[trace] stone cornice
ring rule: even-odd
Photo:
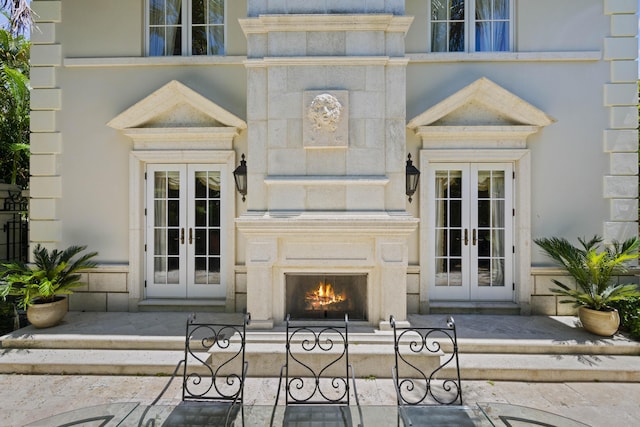
[[[245,67],[250,68],[258,68],[270,66],[365,66],[372,65],[376,66],[385,65],[407,65],[409,61],[406,57],[368,56],[364,57],[326,56],[308,57],[310,56],[301,56],[299,57],[269,57],[257,59],[249,59],[244,62]]]
[[[465,53],[407,53],[406,57],[401,59],[411,64],[432,63],[479,62],[596,62],[602,58],[602,53],[598,51],[580,51],[578,52],[487,52]],[[136,67],[215,66],[234,66],[241,65],[246,62],[247,56],[181,56],[159,57],[96,57],[78,58],[72,57],[63,59],[63,66],[69,68],[98,68],[121,67]]]
[[[297,14],[293,15],[261,15],[256,18],[238,19],[245,35],[256,34],[263,34],[271,32],[308,32],[369,31],[400,32],[406,34],[413,20],[413,17],[382,14],[346,15],[322,14]]]
[[[431,142],[455,141],[461,144],[470,143],[472,147],[477,147],[477,141],[493,141],[495,146],[504,146],[506,140],[512,141],[512,148],[522,148],[526,146],[526,138],[531,135],[539,131],[540,127],[536,126],[520,125],[513,125],[509,126],[421,126],[415,129],[416,135],[422,138],[424,147],[429,146]],[[520,141],[516,144],[514,141]]]
[[[226,150],[232,149],[233,144],[233,140],[238,134],[237,128],[233,127],[183,127],[175,128],[161,127],[159,128],[132,128],[123,130],[122,133],[132,139],[134,146],[134,150],[162,149],[175,148],[176,144],[183,149],[193,149]]]
[[[83,58],[71,57],[63,59],[63,66],[69,68],[87,68],[96,67],[100,68],[117,67],[138,67],[187,66],[236,65],[241,65],[246,58],[246,56],[231,55],[227,56],[211,55],[193,56],[164,56],[112,57],[87,57]]]
[[[161,140],[174,139],[197,140],[224,140],[231,139],[238,135],[238,130],[234,127],[178,127],[174,128],[164,127],[156,128],[133,128],[123,130],[123,134],[137,140]]]
[[[455,62],[563,62],[595,62],[602,59],[602,52],[598,51],[557,51],[553,52],[475,52],[453,53],[406,53],[411,63],[429,63],[440,62],[444,63]]]

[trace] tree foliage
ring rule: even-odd
[[[29,71],[30,41],[22,35],[16,35],[5,29],[0,29],[0,179],[5,182],[19,185],[24,188],[28,186],[29,172],[29,130],[30,98]]]
[[[2,8],[3,13],[7,18],[9,22],[9,30],[13,35],[26,34],[33,27],[33,13],[30,7],[30,0],[0,0],[0,8]]]

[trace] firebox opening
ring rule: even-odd
[[[286,274],[286,309],[291,318],[300,320],[311,319],[342,319],[346,313],[350,320],[367,320],[367,274]]]

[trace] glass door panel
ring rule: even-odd
[[[512,243],[512,166],[508,164],[464,164],[441,164],[430,171],[430,189],[433,199],[429,203],[433,210],[431,217],[432,233],[428,243],[431,247],[428,253],[432,254],[433,260],[430,270],[430,299],[471,300],[508,300],[512,298],[512,260],[510,256]]]
[[[511,257],[507,257],[507,247],[512,254],[512,230],[513,217],[511,204],[512,184],[512,171],[512,165],[475,164],[470,167],[470,178],[475,189],[474,211],[471,216],[472,243],[470,256],[472,260],[471,283],[471,299],[494,299],[498,300],[511,298],[513,289],[511,275]]]
[[[436,286],[462,286],[462,192],[462,172],[458,170],[442,170],[436,172],[436,224],[435,228],[436,240],[436,263],[435,280]]]
[[[193,202],[193,208],[189,228],[192,245],[189,261],[190,267],[189,272],[190,276],[188,292],[188,296],[209,296],[213,295],[223,297],[226,291],[221,284],[221,175],[219,170],[215,169],[208,170],[202,164],[192,175],[192,184],[193,193],[190,198]]]
[[[148,165],[147,170],[148,184],[147,199],[147,247],[146,292],[148,298],[213,298],[226,296],[226,288],[223,284],[221,266],[222,249],[225,245],[221,240],[224,236],[222,232],[224,220],[221,209],[222,191],[220,165]]]
[[[183,177],[185,170],[184,166],[177,165],[172,167],[158,168],[149,168],[147,174],[148,182],[151,187],[147,193],[147,236],[148,240],[147,249],[147,265],[146,284],[148,292],[155,297],[184,297],[183,284],[185,280],[184,270],[181,266],[185,260],[184,243],[185,228],[183,222],[186,217],[186,207],[183,200]]]
[[[433,203],[434,215],[427,215],[431,219],[434,239],[429,242],[433,249],[433,259],[431,281],[430,297],[436,299],[469,299],[469,281],[464,278],[468,275],[468,259],[466,245],[468,238],[468,198],[464,196],[469,192],[466,177],[467,164],[446,164],[430,172],[429,180],[430,188],[433,192]]]

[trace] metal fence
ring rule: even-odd
[[[0,238],[0,260],[7,261],[28,261],[28,245],[29,241],[28,234],[29,230],[28,211],[28,198],[23,196],[21,191],[14,191],[8,190],[0,207],[0,224],[2,224],[3,238]]]

